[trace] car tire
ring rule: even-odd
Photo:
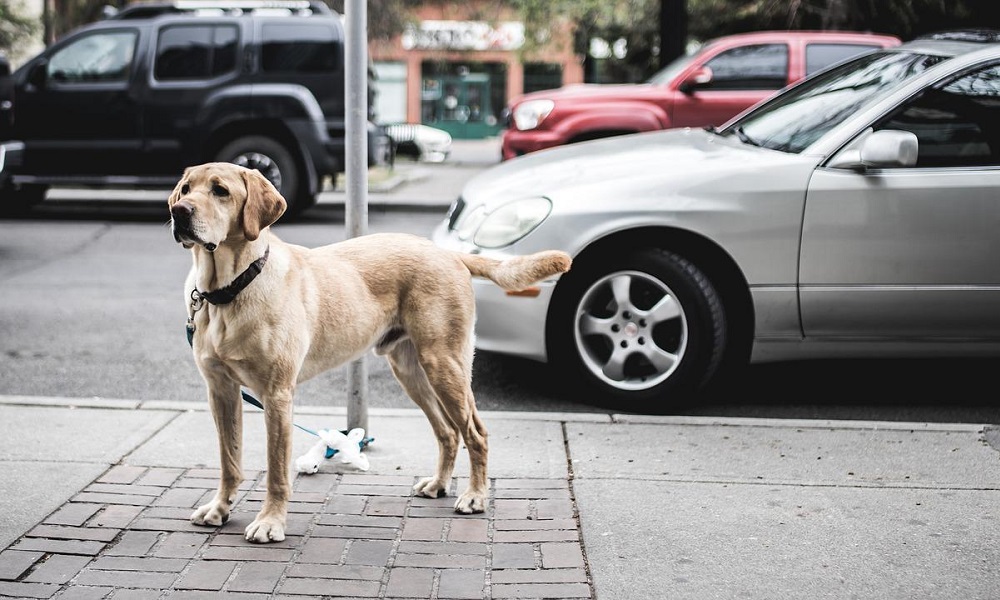
[[[4,213],[16,215],[25,213],[35,206],[41,203],[45,198],[49,187],[44,185],[31,184],[16,186],[7,183],[0,190],[0,208]]]
[[[246,136],[234,140],[222,148],[216,155],[216,160],[235,164],[260,171],[275,186],[287,202],[286,215],[296,215],[316,204],[316,197],[308,190],[307,177],[289,150],[282,144],[267,136]]]
[[[583,400],[639,412],[658,413],[694,403],[699,392],[707,390],[725,354],[727,337],[726,317],[720,296],[705,273],[691,261],[676,253],[658,249],[636,251],[620,259],[577,265],[562,277],[556,289],[548,322],[548,352],[550,361],[568,382],[575,382]]]

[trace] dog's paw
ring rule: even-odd
[[[486,504],[486,493],[478,493],[467,490],[457,500],[454,506],[455,511],[459,513],[466,514],[480,513],[485,512]]]
[[[447,483],[443,483],[434,477],[428,477],[422,479],[413,486],[413,491],[418,495],[430,498],[440,498],[447,495]]]
[[[249,525],[245,528],[245,539],[250,542],[257,543],[279,542],[285,540],[285,525],[284,520],[271,516],[266,517],[258,515],[256,519]]]
[[[230,514],[230,503],[218,500],[214,500],[201,506],[192,513],[190,520],[193,524],[207,526],[220,526],[224,524],[229,520]]]

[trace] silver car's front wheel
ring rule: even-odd
[[[688,403],[708,384],[722,360],[726,343],[726,322],[722,302],[708,277],[691,261],[677,254],[657,249],[650,249],[594,264],[577,264],[560,280],[549,319],[550,360],[573,381],[580,384],[580,392],[599,395],[602,402],[630,409],[654,412]]]

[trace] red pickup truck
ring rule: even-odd
[[[765,31],[721,37],[707,42],[697,51],[674,61],[643,84],[573,84],[523,95],[512,102],[505,112],[508,120],[502,134],[502,160],[555,146],[617,135],[678,127],[718,126],[782,88],[808,75],[860,53],[901,44],[896,36],[856,32],[828,31]]]

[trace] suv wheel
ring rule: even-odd
[[[286,214],[295,215],[315,204],[315,198],[309,193],[305,174],[301,172],[299,166],[285,146],[269,137],[263,136],[246,136],[235,140],[221,149],[217,155],[217,161],[230,162],[251,169],[257,169],[275,186],[285,199],[287,204]]]
[[[592,397],[596,391],[599,397],[614,406],[644,412],[657,412],[692,403],[696,393],[704,391],[721,363],[726,345],[726,321],[720,297],[708,277],[691,261],[675,253],[656,249],[649,249],[596,264],[575,266],[559,282],[550,315],[549,339],[550,357],[556,367],[567,376],[566,380],[578,382],[582,391]]]

